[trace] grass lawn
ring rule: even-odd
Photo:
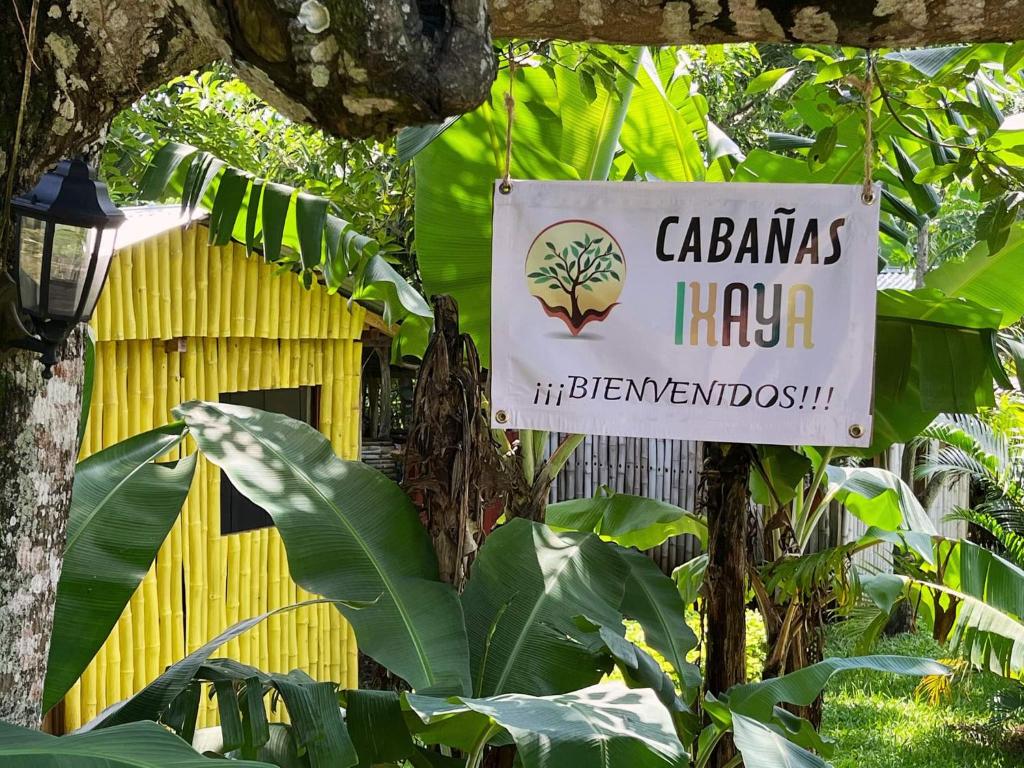
[[[991,717],[991,698],[1007,684],[994,675],[975,673],[957,687],[952,701],[935,706],[915,699],[916,679],[876,673],[855,672],[837,675],[827,688],[822,732],[838,742],[831,761],[836,768],[1017,768],[1024,766],[1024,738],[1003,737],[1004,732],[987,730],[983,727]],[[872,653],[941,658],[945,655],[942,648],[925,635],[917,634],[882,639]],[[835,628],[829,638],[828,651],[831,655],[849,655],[839,628]]]
[[[956,684],[952,700],[935,705],[914,696],[919,679],[873,672],[842,672],[833,677],[826,689],[822,733],[837,743],[830,761],[835,768],[1024,768],[1024,728],[990,727],[992,700],[995,694],[1010,687],[1006,681],[993,674],[970,673]],[[941,659],[949,655],[924,632],[880,639],[870,653],[925,657]],[[748,646],[747,651],[748,679],[759,679],[765,651],[765,632],[759,614],[749,610],[747,617]],[[853,655],[852,642],[841,624],[829,628],[826,649],[829,656]],[[643,634],[638,624],[628,622],[626,637],[643,646]],[[688,614],[688,622],[697,630],[697,614]],[[671,666],[652,651],[667,672],[672,673]]]

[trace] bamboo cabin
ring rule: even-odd
[[[220,248],[207,245],[208,229],[200,222],[182,222],[177,208],[152,207],[132,212],[92,323],[97,341],[94,390],[82,458],[130,436],[169,422],[174,405],[196,398],[254,405],[306,420],[327,436],[340,457],[359,458],[361,339],[365,330],[388,331],[379,317],[316,285],[306,292],[292,274],[281,274],[236,242]],[[239,495],[215,466],[201,459],[185,506],[151,569],[101,650],[64,700],[62,729],[75,729],[112,704],[139,691],[168,666],[240,620],[311,597],[290,580],[283,542],[266,514]],[[218,654],[274,672],[302,669],[314,678],[357,686],[357,648],[350,628],[335,608],[320,604],[275,616],[221,648]],[[206,701],[200,713],[200,727],[216,720],[215,702]]]

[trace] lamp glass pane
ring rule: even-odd
[[[40,304],[39,289],[41,279],[46,230],[46,221],[23,215],[20,220],[19,265],[18,273],[20,297],[24,310],[38,313]]]
[[[47,313],[52,317],[61,317],[70,318],[74,316],[80,300],[85,277],[96,242],[97,236],[100,230],[73,226],[57,223],[55,227],[48,293]]]
[[[83,308],[82,321],[88,321],[91,317],[99,298],[102,289],[105,283],[112,260],[117,232],[116,228],[99,230],[100,234],[99,247],[97,253],[97,263],[93,276],[86,302]]]

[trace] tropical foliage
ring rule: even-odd
[[[331,293],[340,291],[358,300],[376,303],[388,322],[409,321],[402,338],[418,339],[408,353],[419,354],[430,323],[430,309],[419,294],[410,233],[411,201],[409,173],[398,164],[393,142],[382,144],[336,140],[306,126],[288,120],[262,101],[220,64],[205,71],[179,78],[147,95],[119,117],[113,126],[103,165],[115,195],[125,201],[173,199],[191,216],[200,206],[209,213],[210,242],[222,245],[233,239],[296,274],[308,288],[314,279],[324,282]]]
[[[812,701],[838,669],[869,668],[914,675],[941,674],[945,668],[930,661],[881,656],[826,662],[774,680],[740,686],[720,697],[700,698],[700,673],[685,659],[697,641],[685,623],[685,607],[676,585],[640,553],[615,541],[657,541],[683,528],[700,533],[701,524],[680,509],[658,504],[646,511],[637,497],[599,496],[592,511],[577,503],[559,514],[559,529],[521,519],[511,519],[489,536],[477,556],[466,591],[460,596],[440,580],[428,535],[399,486],[365,465],[336,458],[324,437],[301,421],[238,406],[195,402],[177,408],[180,423],[130,441],[147,445],[190,435],[207,458],[221,467],[239,490],[269,511],[282,536],[296,582],[335,604],[351,622],[363,651],[396,672],[415,693],[345,691],[297,672],[274,676],[232,661],[212,659],[217,648],[269,616],[257,616],[236,625],[186,657],[129,700],[112,707],[84,729],[91,733],[118,732],[143,719],[161,722],[187,741],[218,746],[220,754],[287,765],[432,764],[461,754],[458,763],[475,768],[488,750],[513,742],[523,766],[558,766],[603,755],[608,766],[704,764],[720,738],[730,733],[750,765],[821,765],[811,751],[826,748],[809,724],[780,707]],[[62,613],[69,625],[54,652],[58,657],[81,630],[109,627],[131,595],[82,610],[82,597],[62,588]],[[140,533],[141,564],[108,562],[112,576],[136,585],[161,544]],[[648,653],[624,638],[625,616],[643,626],[649,645],[667,658],[682,686],[681,692]],[[222,722],[217,732],[194,733],[203,683],[216,694]],[[135,472],[140,459],[117,470],[128,450],[120,444],[89,459],[113,474]],[[269,727],[263,703],[269,693],[287,708],[292,725]],[[600,682],[617,665],[626,685]],[[176,485],[160,494],[181,504],[182,489]],[[615,514],[626,507],[638,512],[629,524]],[[87,658],[60,673],[74,679]],[[76,506],[76,518],[92,517],[92,506]],[[699,724],[702,709],[712,718],[709,727]],[[445,745],[448,754],[437,753],[430,745]],[[12,749],[26,748],[13,734]]]
[[[113,128],[105,166],[115,192],[126,200],[140,175],[143,199],[178,201],[186,213],[206,209],[213,243],[235,240],[301,279],[383,307],[387,319],[404,324],[398,354],[420,352],[431,320],[410,257],[415,245],[426,291],[453,295],[485,362],[489,352],[491,202],[496,177],[561,179],[861,183],[866,164],[884,185],[880,264],[916,268],[916,290],[878,293],[875,438],[865,457],[922,433],[945,444],[923,475],[968,474],[984,492],[985,502],[961,514],[990,534],[988,545],[940,537],[907,481],[828,448],[752,446],[751,497],[762,506],[765,561],[748,580],[768,632],[765,678],[706,695],[687,609],[708,593],[707,556],[698,557],[667,577],[641,552],[683,532],[705,539],[707,521],[676,507],[604,489],[595,497],[550,505],[543,523],[517,517],[513,508],[481,544],[463,592],[440,580],[436,553],[412,501],[397,485],[363,464],[339,460],[319,432],[284,417],[216,403],[184,403],[178,422],[95,454],[78,467],[45,694],[48,709],[73,685],[142,580],[189,490],[196,457],[165,465],[158,459],[187,437],[246,497],[270,512],[283,540],[294,580],[345,614],[363,652],[400,679],[399,690],[345,690],[297,671],[277,675],[217,657],[218,648],[270,616],[251,616],[180,660],[139,693],[102,714],[81,733],[58,739],[0,724],[0,757],[28,765],[206,765],[213,756],[276,766],[481,766],[486,756],[514,748],[521,766],[707,766],[720,743],[733,741],[745,766],[826,766],[834,747],[816,728],[814,708],[832,675],[859,669],[946,680],[948,668],[931,660],[885,655],[822,659],[822,626],[837,613],[866,615],[860,645],[870,646],[899,604],[907,604],[970,665],[1018,678],[1024,664],[1024,557],[1019,436],[996,416],[952,416],[995,405],[994,386],[1013,388],[1024,353],[1015,325],[1024,314],[1019,288],[1024,127],[1016,116],[1024,46],[1000,44],[872,53],[828,47],[760,47],[656,50],[547,43],[511,44],[489,100],[468,116],[403,132],[394,144],[338,142],[283,118],[219,67],[175,81],[141,100]],[[614,244],[588,239],[554,244],[530,279],[543,290],[566,294],[568,323],[583,321],[578,297],[597,282],[620,278]],[[540,496],[581,438],[571,435],[544,461],[544,434],[497,435]],[[840,504],[868,528],[860,539],[814,553],[810,542],[830,504]],[[857,552],[883,546],[897,551],[897,574],[862,573],[848,566]],[[195,730],[202,696],[216,696],[220,727]],[[416,164],[416,238],[409,231],[409,162]],[[267,702],[287,709],[288,725],[267,722]],[[643,647],[625,637],[627,618],[644,634]]]
[[[427,291],[452,294],[459,302],[463,328],[472,335],[485,362],[489,353],[491,202],[494,178],[503,175],[508,111],[501,106],[507,92],[517,103],[511,133],[512,178],[702,181],[760,181],[860,183],[863,171],[864,99],[859,97],[869,64],[863,53],[798,48],[800,60],[787,67],[777,67],[750,81],[751,95],[780,86],[792,90],[783,120],[794,129],[818,131],[818,136],[770,139],[767,147],[745,153],[708,116],[708,101],[696,88],[704,79],[684,50],[599,49],[601,60],[618,62],[614,77],[587,79],[588,48],[553,44],[544,48],[518,47],[494,86],[491,100],[476,111],[440,126],[407,130],[398,140],[401,159],[415,159],[418,259]],[[1002,376],[995,355],[997,332],[1024,314],[994,265],[1014,262],[1015,238],[986,238],[968,257],[969,270],[951,262],[928,275],[929,291],[883,291],[879,293],[874,442],[864,455],[874,455],[890,444],[911,440],[941,412],[968,412],[992,404],[993,374]],[[1012,202],[1019,176],[1010,142],[1015,130],[968,101],[989,90],[978,63],[1005,56],[1008,47],[978,47],[894,53],[871,59],[876,177],[885,183],[886,232],[881,241],[885,254],[909,240],[901,225],[916,226],[939,215],[940,191],[917,178],[921,168],[956,165],[935,160],[925,121],[943,142],[949,132],[964,142],[955,157],[966,171],[941,178],[960,196],[982,194],[971,186],[984,182],[985,200]],[[893,113],[893,91],[925,90],[936,103],[903,108],[917,116]],[[1017,82],[1016,59],[997,73],[1000,81]],[[948,100],[969,116],[937,106]],[[933,375],[936,370],[957,370],[962,376]],[[983,169],[973,160],[984,155]]]

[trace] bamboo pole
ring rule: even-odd
[[[244,335],[251,337],[256,336],[258,321],[259,279],[261,260],[256,256],[246,259],[244,246],[237,244],[235,246],[238,262],[246,265],[245,273],[246,279],[245,283],[244,328]]]
[[[241,558],[241,549],[239,535],[230,535],[225,537],[227,553],[227,577],[225,606],[226,604],[226,621],[229,626],[233,626],[245,617],[241,615],[241,603],[240,598],[242,586],[240,578]],[[233,638],[227,645],[227,655],[231,658],[241,661],[240,652],[240,645],[237,638]]]
[[[239,615],[240,619],[249,618],[256,615],[252,600],[253,595],[252,582],[252,550],[251,545],[252,531],[245,531],[231,536],[232,540],[237,540],[239,553],[238,594],[240,604]],[[251,664],[253,660],[251,649],[251,639],[253,630],[238,639],[239,647],[238,654],[232,656],[247,664]]]
[[[254,259],[257,265],[258,285],[256,307],[256,313],[255,336],[261,338],[267,338],[271,336],[271,313],[272,269],[269,265],[264,264],[258,259]]]
[[[235,288],[234,260],[231,256],[230,245],[223,248],[211,248],[211,255],[216,252],[221,272],[219,281],[215,287],[211,282],[211,295],[217,293],[219,306],[219,316],[217,328],[210,328],[211,333],[225,337],[234,335],[234,329],[232,323],[233,303]]]
[[[312,289],[307,292],[307,314],[309,315],[308,326],[308,338],[320,338],[322,334],[320,326],[320,320],[323,301],[323,295],[319,285],[314,283]]]
[[[251,615],[255,616],[261,613],[261,607],[259,585],[259,572],[262,568],[259,530],[253,530],[249,540],[251,564],[252,570],[248,586],[251,596]],[[260,635],[263,625],[258,625],[249,632],[250,645],[249,649],[250,663],[256,666],[260,665],[261,653]]]
[[[272,275],[267,279],[270,284],[269,299],[269,331],[268,336],[272,338],[279,338],[283,335],[281,326],[282,322],[282,295],[284,278],[279,275]]]
[[[278,597],[280,592],[281,570],[281,553],[279,545],[279,538],[276,530],[270,529],[268,533],[268,538],[266,568],[268,583],[268,593],[267,604],[268,610],[280,607]],[[267,660],[268,668],[274,672],[284,672],[281,655],[282,637],[282,630],[281,617],[279,614],[269,618],[267,622],[268,648],[269,656]]]
[[[166,242],[166,234],[147,240],[142,244],[146,271],[149,279],[148,292],[136,292],[139,303],[135,310],[138,317],[148,314],[147,332],[140,331],[139,338],[164,338],[164,331],[162,305],[166,298],[169,303],[169,285],[164,284],[162,276],[166,253],[164,246]]]
[[[208,246],[204,234],[205,228],[196,228],[194,244],[195,262],[195,277],[197,297],[195,327],[195,336],[216,337],[216,329],[219,325],[219,281],[221,277],[219,259],[212,258],[214,249]],[[213,291],[213,280],[217,280],[217,292]]]
[[[224,279],[223,290],[230,295],[230,312],[228,316],[231,318],[230,335],[237,337],[246,336],[246,316],[247,304],[250,300],[247,296],[247,275],[246,260],[235,258],[233,246],[226,246],[223,253],[223,262],[232,264],[231,280]]]
[[[169,337],[178,338],[184,336],[184,313],[183,308],[184,302],[183,263],[185,234],[182,229],[177,228],[167,233],[169,274],[168,283],[168,291],[170,302],[169,315],[170,325],[167,329]]]
[[[131,277],[125,284],[124,288],[129,307],[135,320],[135,329],[130,335],[126,332],[126,339],[146,338],[150,337],[150,326],[151,316],[147,298],[150,291],[150,268],[155,259],[147,258],[147,241],[132,246],[129,250],[130,257],[125,263],[131,267]],[[157,279],[154,273],[153,280]]]
[[[181,280],[176,294],[181,297],[182,305],[182,331],[180,335],[191,337],[197,335],[196,314],[199,287],[197,283],[198,278],[196,270],[197,229],[193,227],[182,231]],[[202,299],[205,305],[206,298],[204,293]]]
[[[234,392],[241,391],[244,387],[244,381],[241,368],[242,364],[242,344],[244,339],[233,337],[228,340],[228,374],[227,391]]]
[[[266,613],[270,608],[270,575],[268,571],[268,566],[270,554],[269,529],[263,528],[259,530],[260,563],[259,574],[259,613]],[[260,664],[265,666],[270,663],[271,656],[269,645],[269,629],[266,624],[262,624],[260,634]]]
[[[210,271],[210,291],[208,295],[209,306],[206,311],[207,321],[207,327],[204,335],[209,339],[214,339],[220,336],[222,327],[221,320],[223,315],[220,306],[224,298],[224,261],[230,261],[230,250],[214,246],[207,246],[207,261]]]
[[[279,321],[278,333],[280,339],[289,339],[294,336],[293,325],[292,302],[293,295],[291,283],[293,279],[289,274],[284,274],[279,277],[279,288],[280,292],[278,313]]]

